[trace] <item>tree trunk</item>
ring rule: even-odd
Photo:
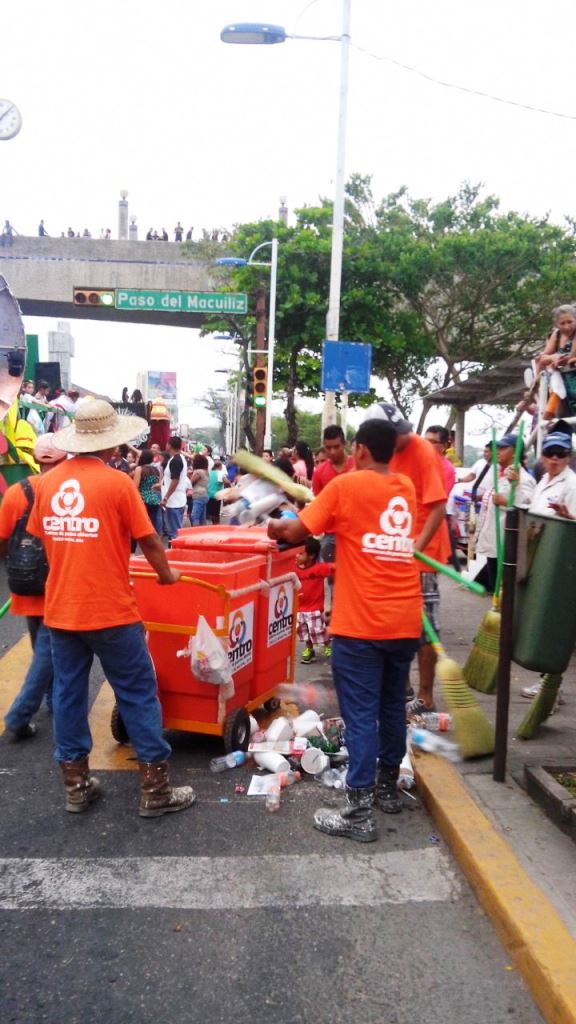
[[[287,444],[293,447],[298,437],[298,428],[296,416],[295,397],[297,382],[297,365],[300,348],[295,346],[291,351],[288,366],[288,381],[286,394],[287,398],[286,405],[284,413],[288,430]]]

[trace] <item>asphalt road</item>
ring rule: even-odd
[[[208,758],[222,751],[219,740],[172,733],[174,780],[193,784],[199,800],[189,811],[149,821],[137,816],[137,777],[133,769],[98,771],[106,795],[85,815],[65,814],[60,777],[52,760],[50,720],[44,709],[38,714],[39,735],[32,741],[13,745],[0,736],[0,1020],[5,1024],[172,1024],[177,1021],[205,1024],[451,1024],[535,1024],[542,1019],[425,810],[409,798],[401,816],[379,816],[381,840],[367,846],[324,836],[310,826],[314,808],[338,798],[313,780],[302,782],[284,791],[279,814],[269,815],[260,799],[235,792],[236,783],[247,786],[253,770],[247,766],[218,776],[208,772]],[[1,621],[3,654],[19,639],[22,625]],[[321,663],[304,669],[307,678],[328,680],[330,671]],[[98,694],[103,676],[93,670],[92,699]]]

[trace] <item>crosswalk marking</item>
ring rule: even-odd
[[[20,690],[31,660],[32,652],[29,637],[26,633],[0,660],[0,736],[5,731],[4,718],[15,698]]]
[[[69,910],[106,908],[125,909],[150,908],[173,908],[193,910],[230,910],[314,906],[351,907],[455,900],[462,894],[462,884],[446,853],[434,847],[401,852],[393,851],[354,857],[336,854],[272,855],[237,857],[174,857],[79,859],[0,859],[0,910],[49,909]]]

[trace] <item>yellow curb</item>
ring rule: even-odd
[[[5,654],[0,658],[0,735],[5,732],[4,717],[21,688],[32,659],[32,647],[27,633]]]
[[[544,894],[531,879],[500,835],[469,794],[458,772],[445,760],[429,754],[415,757],[415,773],[420,792],[438,827],[450,847],[524,979],[548,1024],[576,1024],[576,942]]]

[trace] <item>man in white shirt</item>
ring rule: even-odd
[[[493,477],[490,473],[485,479],[489,480],[484,491],[478,522],[476,554],[485,556],[488,564],[477,579],[486,585],[490,592],[494,591],[497,564],[496,515],[500,516],[501,537],[503,538],[505,513],[512,481],[514,454],[518,436],[511,434],[506,434],[496,442],[498,454],[498,486],[496,494]],[[516,485],[515,506],[529,506],[535,486],[535,480],[520,466]]]
[[[161,499],[160,506],[165,512],[165,519],[167,531],[170,540],[174,539],[182,525],[186,502],[186,493],[188,485],[188,478],[186,461],[181,452],[182,446],[182,439],[174,434],[167,442],[166,449],[170,456],[164,471],[161,489]]]

